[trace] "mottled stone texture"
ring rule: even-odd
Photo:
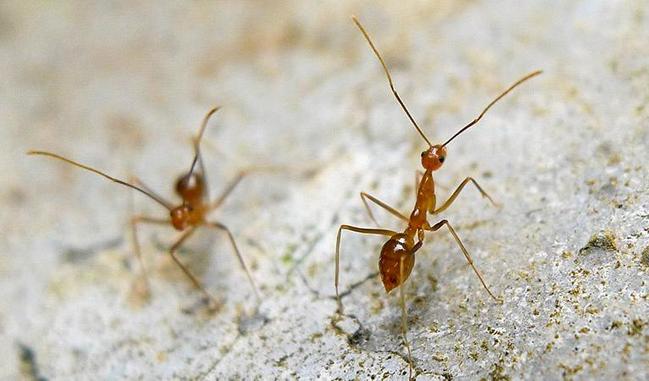
[[[546,71],[495,106],[480,124],[450,144],[446,162],[436,175],[441,200],[466,176],[473,176],[504,207],[495,209],[470,186],[444,215],[454,225],[491,288],[505,300],[502,306],[491,301],[446,231],[429,234],[405,289],[417,379],[647,379],[649,371],[649,105],[649,3],[642,1],[511,1],[361,2],[85,2],[3,1],[0,5],[0,231],[0,378],[97,379],[399,379],[408,373],[401,337],[398,292],[387,296],[375,275],[381,238],[344,233],[342,247],[341,287],[347,312],[356,316],[332,324],[336,307],[333,287],[335,234],[339,223],[373,226],[357,194],[365,190],[407,213],[413,202],[414,173],[424,146],[391,95],[380,67],[348,16],[357,14],[377,42],[410,109],[433,141],[445,140],[504,87],[534,68]],[[170,197],[174,178],[189,167],[192,153],[190,139],[205,112],[213,105],[223,106],[205,134],[204,151],[212,193],[216,195],[241,168],[265,168],[248,176],[213,217],[231,228],[262,290],[263,300],[256,315],[253,295],[224,235],[206,233],[196,236],[181,254],[225,306],[212,316],[200,305],[200,297],[164,252],[177,234],[165,227],[144,228],[141,233],[144,256],[153,287],[149,303],[130,292],[138,271],[126,226],[131,211],[164,217],[157,204],[95,176],[55,161],[23,155],[28,148],[50,149],[123,177],[136,173],[151,187]],[[400,221],[377,209],[374,214],[385,228],[402,229]]]

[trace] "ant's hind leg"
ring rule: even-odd
[[[454,229],[447,220],[442,220],[426,230],[433,231],[433,232],[438,230],[444,225],[446,225],[463,253],[469,264],[472,268],[479,279],[484,288],[495,301],[502,303],[502,300],[498,298],[494,295],[486,284],[481,274],[475,266],[473,261],[469,253],[461,241]]]
[[[495,207],[500,207],[500,204],[496,203],[489,195],[488,193],[484,191],[480,185],[471,177],[467,177],[456,189],[448,199],[438,208],[431,213],[436,214],[441,212],[447,209],[455,200],[463,189],[467,183],[472,182],[480,192],[482,196],[487,198]]]
[[[177,241],[173,244],[169,250],[170,255],[174,261],[180,268],[183,272],[191,281],[195,288],[201,291],[207,299],[208,301],[212,303],[214,308],[218,308],[220,304],[205,288],[195,275],[190,271],[188,267],[182,263],[176,255],[176,252],[183,243],[196,231],[197,227],[192,227],[187,230],[181,234]]]
[[[244,270],[254,292],[258,303],[261,301],[261,298],[255,281],[243,257],[243,256],[239,250],[235,240],[230,230],[226,226],[221,223],[217,222],[209,222],[206,226],[214,228],[218,230],[224,231],[227,235],[229,239],[235,253],[241,265]]]
[[[339,227],[337,234],[336,246],[335,261],[335,285],[336,295],[338,307],[338,313],[343,314],[343,308],[339,292],[339,275],[340,253],[340,248],[341,236],[342,230],[347,230],[363,234],[367,234],[382,235],[386,236],[391,237],[397,233],[393,231],[385,229],[369,228],[362,228],[344,224]]]
[[[402,283],[399,288],[400,288],[400,303],[402,311],[402,334],[405,346],[407,351],[409,367],[409,380],[412,380],[413,361],[412,359],[411,350],[409,342],[407,338],[408,327],[408,323],[407,310],[405,300],[405,290],[404,292],[405,283]],[[402,256],[400,260],[400,265],[399,269],[400,273],[400,279],[404,279],[404,264],[405,256]]]
[[[361,192],[360,195],[370,219],[377,225],[379,225],[374,216],[368,204],[367,199],[368,199],[374,203],[387,211],[391,214],[404,221],[408,222],[408,218],[400,212],[386,203],[371,195],[365,192]]]

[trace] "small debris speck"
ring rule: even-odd
[[[648,267],[649,267],[649,246],[648,246],[644,248],[641,254],[641,258],[640,260],[642,264]]]
[[[586,255],[590,254],[593,250],[600,249],[606,251],[618,251],[615,235],[609,230],[604,230],[606,231],[595,233],[597,234],[592,235],[587,244],[579,250],[579,255]]]

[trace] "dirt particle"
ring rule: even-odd
[[[41,381],[45,381],[48,379],[41,375],[36,361],[36,357],[35,353],[29,346],[22,344],[18,344],[18,351],[19,367],[20,371],[24,378],[28,380]]]
[[[636,336],[641,334],[643,329],[647,324],[647,323],[640,319],[634,319],[631,323],[629,328],[628,331],[628,335],[631,336]]]
[[[563,373],[564,379],[572,379],[574,375],[575,375],[583,370],[583,366],[580,364],[578,364],[573,367],[571,367],[567,365],[561,363],[559,366],[562,370],[563,368]]]
[[[369,341],[370,335],[371,337],[371,333],[368,329],[360,328],[350,336],[349,335],[348,341],[349,345],[354,347],[361,346]]]
[[[511,379],[509,375],[506,374],[503,367],[502,362],[500,363],[494,364],[490,373],[489,374],[489,379],[493,381],[508,381]]]
[[[586,245],[579,250],[579,255],[587,255],[591,253],[596,250],[611,251],[618,251],[617,244],[615,236],[612,231],[608,230],[607,230],[593,234]]]
[[[611,323],[610,329],[616,329],[621,327],[623,323],[620,321],[616,320]]]
[[[590,306],[586,308],[586,312],[590,314],[597,314],[599,312],[599,308],[598,308],[594,306]]]
[[[644,248],[641,254],[640,262],[645,266],[649,267],[649,246],[648,246]]]

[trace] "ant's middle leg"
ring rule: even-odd
[[[441,212],[447,209],[455,200],[463,189],[466,184],[472,182],[480,192],[482,196],[487,198],[494,206],[499,207],[500,205],[493,200],[472,177],[467,177],[464,181],[463,180],[450,197],[438,208],[431,212],[431,214],[436,214]]]
[[[367,234],[382,235],[386,236],[391,237],[397,233],[393,231],[385,229],[371,228],[362,228],[344,224],[339,227],[337,234],[336,246],[335,261],[335,285],[336,295],[338,306],[338,313],[343,314],[343,308],[339,293],[339,275],[340,253],[340,248],[341,236],[342,230],[347,230],[363,234]]]
[[[463,253],[469,264],[472,268],[479,279],[481,283],[485,289],[494,300],[498,302],[503,302],[494,295],[486,284],[481,274],[475,266],[471,256],[461,241],[454,229],[447,220],[442,220],[426,230],[433,231],[433,232],[439,230],[442,226],[446,225]]]
[[[368,204],[367,199],[368,199],[377,205],[389,212],[389,213],[406,222],[408,222],[408,218],[400,212],[386,203],[371,195],[365,192],[361,192],[360,195],[370,219],[377,225],[379,225],[374,216]]]

